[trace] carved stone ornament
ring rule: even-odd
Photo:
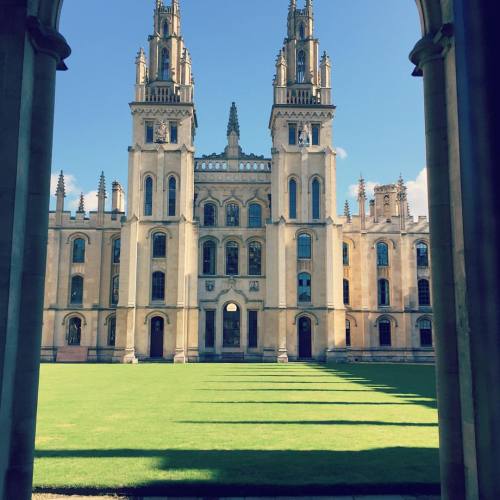
[[[252,292],[256,292],[260,291],[260,285],[259,281],[250,281],[249,287],[249,291]]]
[[[300,147],[306,147],[310,146],[311,142],[311,131],[308,123],[303,123],[300,128],[299,132],[298,141]]]
[[[161,120],[158,124],[156,128],[155,137],[155,142],[161,144],[165,144],[169,142],[169,138],[168,127],[165,121]]]
[[[205,283],[205,287],[206,291],[210,292],[214,291],[215,287],[215,281],[213,280],[206,280]]]

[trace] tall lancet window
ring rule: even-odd
[[[297,217],[297,184],[294,178],[289,181],[289,218],[292,219],[296,219]]]
[[[168,216],[175,216],[176,214],[176,207],[177,189],[177,185],[176,180],[174,177],[170,177],[169,181],[168,194]]]
[[[144,216],[152,216],[153,198],[153,182],[152,178],[148,176],[145,181],[144,190],[145,194],[144,195]]]
[[[305,28],[303,23],[301,23],[299,29],[299,36],[301,40],[304,40],[305,38]]]
[[[169,37],[169,27],[168,22],[165,22],[163,26],[163,35],[165,38]]]
[[[320,219],[320,184],[318,180],[319,179],[314,179],[312,183],[312,217],[315,221],[316,220]]]
[[[306,62],[305,53],[302,49],[297,54],[297,83],[304,83],[305,81]]]
[[[162,50],[161,61],[161,80],[169,80],[170,78],[170,56],[169,51],[166,47]]]

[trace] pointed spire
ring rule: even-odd
[[[401,201],[406,201],[407,199],[407,188],[405,184],[404,180],[401,174],[398,180],[397,188],[398,192],[398,200]]]
[[[290,0],[289,9],[291,11],[292,11],[296,10],[297,6],[296,0]]]
[[[366,183],[361,173],[358,187],[358,200],[365,200],[367,199],[366,192]]]
[[[162,8],[164,6],[163,1],[164,0],[156,0],[156,10],[158,10]]]
[[[240,135],[240,132],[238,116],[237,109],[235,102],[232,102],[227,130],[227,136],[228,136],[233,132],[235,132],[239,139]]]
[[[98,191],[98,196],[101,197],[106,198],[106,194],[105,179],[104,173],[102,170],[99,182]]]
[[[349,202],[348,200],[345,201],[344,210],[344,214],[347,223],[351,223],[352,221]]]
[[[63,171],[61,169],[59,176],[55,195],[58,197],[60,196],[64,197],[66,196],[65,189],[65,183]]]
[[[79,204],[78,208],[77,213],[85,213],[85,203],[83,191],[80,196]]]

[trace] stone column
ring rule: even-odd
[[[35,430],[47,238],[56,66],[63,67],[62,59],[69,55],[70,50],[63,37],[54,30],[41,24],[37,18],[29,17],[26,7],[19,2],[0,5],[0,120],[3,132],[0,138],[0,147],[3,157],[3,177],[0,194],[0,211],[3,229],[0,238],[0,426],[2,433],[0,444],[0,498],[31,499]]]
[[[464,464],[462,444],[462,427],[456,315],[454,261],[450,190],[450,165],[449,154],[447,86],[444,58],[447,47],[431,33],[421,39],[416,45],[409,58],[418,66],[413,75],[424,77],[424,90],[430,226],[430,233],[432,260],[432,289],[434,301],[434,328],[437,359],[436,364],[440,443],[440,462],[443,499],[458,500],[464,498]]]

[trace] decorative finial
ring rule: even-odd
[[[85,213],[85,203],[83,191],[80,196],[79,204],[78,208],[77,213],[81,213],[79,214]]]
[[[398,194],[398,200],[402,201],[406,201],[407,197],[407,188],[403,179],[402,175],[400,173],[400,175],[397,186]]]
[[[59,176],[56,190],[56,194],[57,198],[59,196],[65,197],[66,196],[65,189],[65,183],[63,171],[61,169]]]
[[[238,117],[237,108],[235,102],[232,102],[227,130],[227,136],[228,136],[233,132],[237,133],[238,139],[240,136],[240,130]]]
[[[347,223],[351,223],[352,221],[349,202],[348,200],[345,201],[344,210],[344,216],[346,217],[346,221]]]
[[[360,176],[358,190],[358,200],[365,200],[367,199],[366,192],[366,184],[365,180],[361,174]]]
[[[296,10],[297,4],[296,5],[296,0],[290,0],[289,10]]]
[[[158,10],[162,8],[163,6],[164,8],[163,0],[156,0],[156,9]]]
[[[101,172],[100,181],[99,179],[98,196],[101,197],[106,198],[106,194],[105,179],[104,172]]]

